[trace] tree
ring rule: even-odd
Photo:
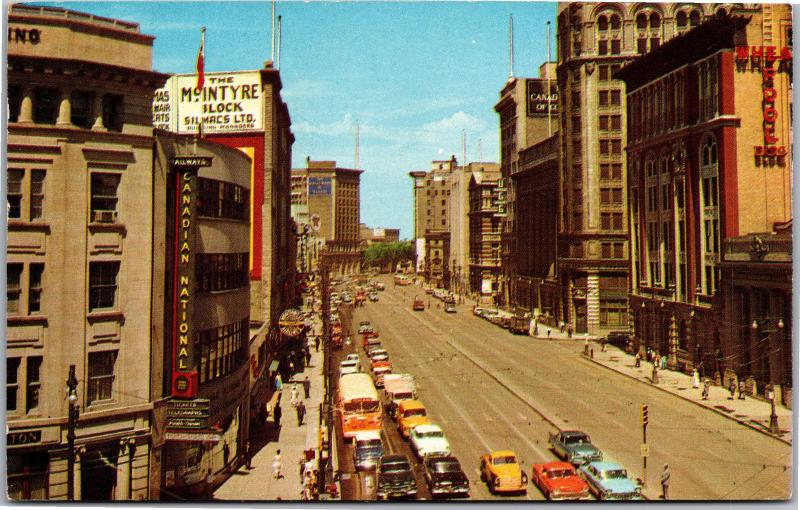
[[[401,241],[396,242],[382,243],[376,243],[368,246],[364,252],[364,263],[368,266],[377,266],[384,267],[389,264],[393,271],[398,262],[413,260],[414,256],[413,246],[411,242]]]

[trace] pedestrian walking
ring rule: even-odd
[[[253,449],[252,442],[248,439],[246,443],[245,452],[246,466],[247,470],[252,470],[252,463]]]
[[[702,396],[702,400],[708,400],[710,384],[709,380],[705,380],[703,385]]]
[[[699,379],[699,373],[696,367],[693,371],[692,380],[693,388],[696,389],[699,387],[700,380]]]
[[[306,375],[304,379],[302,382],[304,392],[304,396],[307,400],[308,399],[310,394],[310,384],[311,384],[309,379]]]
[[[280,428],[280,423],[282,415],[282,408],[281,410],[280,402],[277,402],[273,411],[273,416],[276,430]]]
[[[641,363],[641,357],[639,352],[637,351],[635,355],[634,362],[634,366],[637,368],[639,368]]]
[[[745,394],[746,386],[744,380],[740,380],[739,383],[739,397],[737,397],[741,400],[745,400]]]
[[[307,345],[305,348],[305,357],[306,365],[309,366],[310,366],[311,354],[310,350]]]
[[[560,321],[559,324],[560,333],[563,333],[566,325],[564,321]]]
[[[296,407],[299,400],[299,395],[297,387],[297,384],[293,384],[291,391],[290,400],[291,405]]]
[[[306,465],[305,452],[301,452],[300,456],[298,460],[299,470],[299,479],[302,481],[304,478],[305,469]]]
[[[587,336],[584,341],[584,355],[588,355],[589,347],[589,341]]]
[[[213,497],[213,477],[211,469],[208,469],[205,481],[206,500],[211,500]]]
[[[318,336],[316,336],[314,341],[315,345],[315,348],[316,352],[319,352],[320,341],[320,337]]]
[[[601,346],[601,352],[605,352],[606,348],[606,337],[602,337],[600,340]]]
[[[730,393],[730,395],[727,400],[734,400],[735,393],[736,389],[736,384],[733,378],[730,379],[730,380],[728,389]]]
[[[300,401],[299,401],[297,406],[296,409],[298,424],[299,427],[303,424],[303,420],[306,412],[306,408],[302,400]]]
[[[273,458],[272,466],[273,468],[273,478],[278,479],[283,478],[282,469],[282,462],[281,451],[279,448]]]
[[[289,372],[289,377],[287,377],[287,382],[295,372],[295,365],[293,361],[290,361],[289,365],[289,369],[288,374]],[[294,353],[293,350],[291,356],[294,357]]]
[[[227,467],[229,459],[230,453],[230,449],[228,444],[225,440],[223,447],[223,463],[225,467]]]
[[[276,374],[275,378],[274,387],[275,391],[279,391],[282,390],[283,383],[282,380],[281,374]]]
[[[572,332],[573,334],[572,327],[571,325],[567,327],[568,337],[568,338],[572,338]]]
[[[663,472],[662,473],[661,478],[662,492],[662,496],[665,501],[669,499],[668,496],[670,480],[670,473],[668,465],[664,464]]]

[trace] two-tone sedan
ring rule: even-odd
[[[516,454],[510,450],[500,450],[484,454],[480,459],[480,471],[481,481],[486,482],[491,493],[504,492],[515,492],[526,493],[528,478],[517,459]]]
[[[637,500],[642,499],[641,486],[628,478],[627,471],[618,464],[606,461],[601,461],[597,462],[592,462],[580,468],[580,474],[586,481],[591,492],[596,495],[599,500]]]
[[[544,496],[551,500],[578,499],[585,499],[589,497],[589,488],[587,484],[578,474],[572,464],[560,461],[532,465],[531,474],[531,481],[538,486]]]
[[[450,453],[450,445],[443,431],[438,425],[432,424],[423,424],[415,427],[410,432],[409,437],[412,449],[416,454],[418,458],[423,459],[427,456],[432,455],[446,455]]]

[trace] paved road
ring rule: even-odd
[[[541,340],[511,334],[471,314],[469,305],[458,306],[458,314],[445,314],[431,297],[432,307],[424,312],[411,311],[412,297],[423,294],[418,287],[393,287],[390,282],[378,301],[356,310],[355,321],[369,319],[378,327],[383,345],[389,350],[395,372],[410,372],[418,379],[420,398],[429,407],[429,413],[444,429],[471,482],[473,499],[495,499],[478,479],[478,457],[489,449],[512,448],[528,465],[555,459],[547,447],[547,434],[558,427],[584,429],[607,456],[625,466],[633,478],[643,476],[640,453],[641,433],[639,414],[641,403],[649,404],[648,442],[650,446],[645,493],[654,498],[661,492],[658,482],[663,463],[669,463],[672,474],[671,499],[785,499],[791,495],[791,447],[687,402],[592,364],[580,356],[581,341]],[[533,484],[521,499],[543,499]]]

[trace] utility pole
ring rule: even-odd
[[[323,484],[323,489],[333,482],[332,448],[336,437],[333,421],[332,354],[330,327],[330,278],[329,267],[330,261],[328,251],[324,249],[320,251],[318,267],[321,279],[320,286],[322,309],[322,331],[324,355],[324,364],[323,371],[325,379],[325,398],[324,403],[327,432],[328,446],[327,460],[325,466],[324,476],[320,477]]]
[[[643,438],[641,448],[641,453],[643,461],[642,482],[642,487],[646,486],[646,480],[647,458],[649,454],[649,447],[647,443],[647,437],[646,430],[649,419],[648,412],[648,404],[641,404],[641,421]]]
[[[68,501],[74,501],[74,472],[75,450],[75,440],[76,436],[75,431],[79,414],[77,399],[77,386],[78,382],[75,373],[75,365],[70,365],[69,370],[68,378],[66,382],[67,386],[68,408],[67,450],[67,497]]]

